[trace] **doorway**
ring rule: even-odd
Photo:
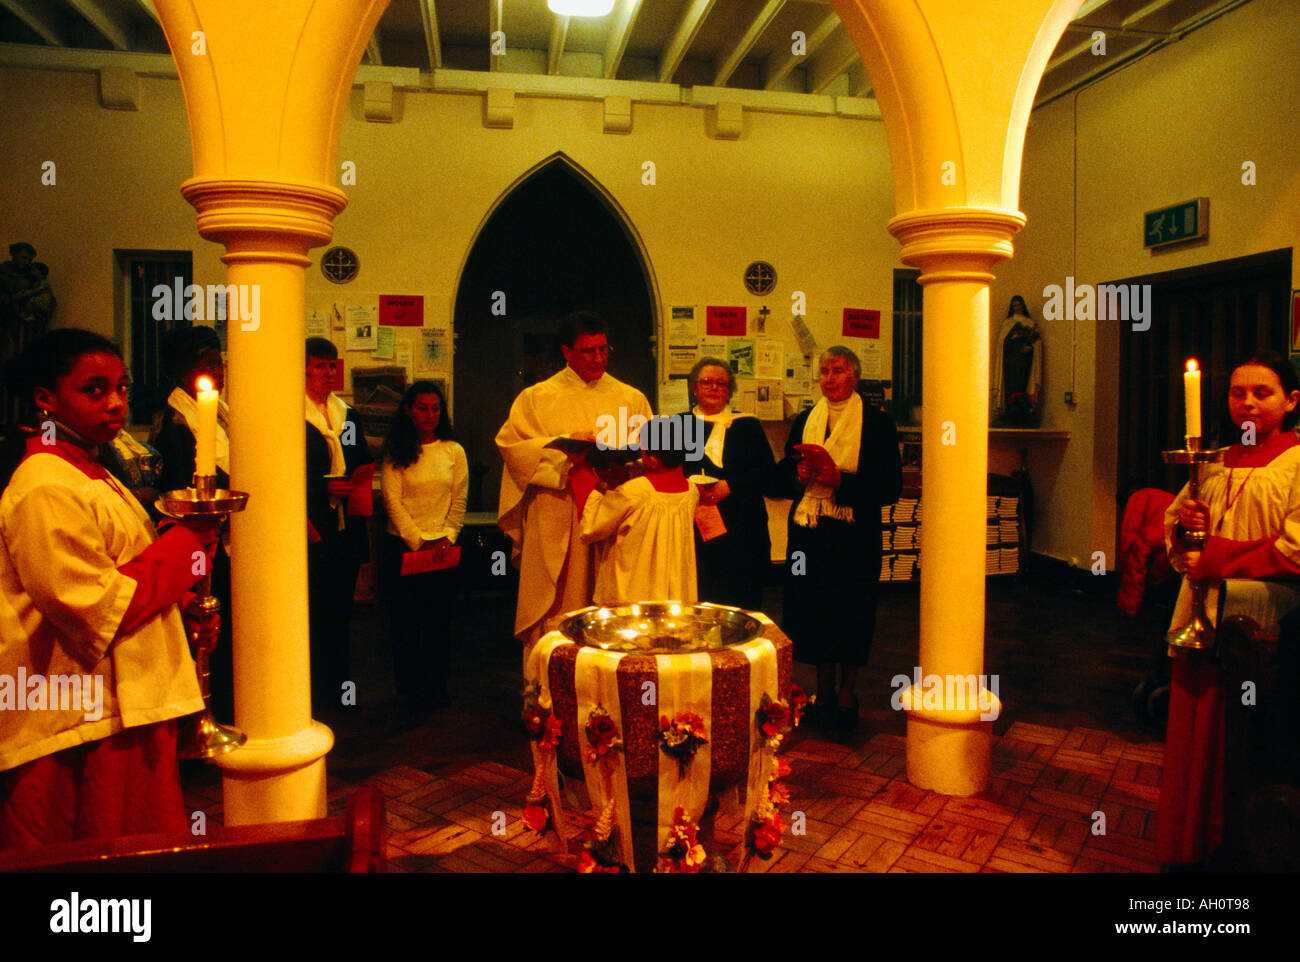
[[[496,512],[503,464],[493,441],[519,391],[558,372],[565,365],[554,337],[559,320],[574,310],[595,310],[608,322],[611,349],[608,372],[654,399],[657,369],[654,340],[656,309],[649,271],[621,214],[592,181],[563,155],[557,155],[515,184],[491,213],[472,246],[456,292],[454,315],[455,333],[453,423],[467,454],[470,472],[468,512]]]
[[[1292,249],[1287,249],[1125,281],[1151,284],[1151,328],[1135,332],[1128,323],[1121,326],[1119,368],[1122,375],[1119,402],[1118,493],[1122,499],[1138,487],[1155,487],[1176,493],[1186,481],[1186,467],[1164,464],[1161,451],[1183,444],[1184,422],[1182,374],[1187,357],[1196,357],[1202,370],[1203,429],[1208,443],[1229,444],[1234,429],[1227,410],[1228,385],[1233,367],[1259,350],[1272,349],[1286,356],[1290,353],[1289,306]]]

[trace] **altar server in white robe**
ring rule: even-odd
[[[546,624],[553,616],[591,604],[594,578],[591,547],[581,540],[579,529],[582,508],[570,484],[570,471],[584,455],[567,453],[546,446],[560,437],[591,441],[598,437],[617,443],[617,427],[631,425],[633,431],[653,414],[643,393],[605,373],[609,355],[606,324],[597,314],[577,311],[562,321],[559,336],[566,367],[555,375],[520,392],[495,440],[504,460],[499,507],[499,526],[513,541],[513,560],[521,572],[514,634],[523,642],[535,641],[550,626]]]

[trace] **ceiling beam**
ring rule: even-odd
[[[429,67],[431,71],[440,69],[442,65],[440,36],[437,19],[435,0],[419,0],[424,36],[428,55]]]
[[[153,4],[152,0],[137,0],[139,7],[156,23],[160,23],[157,12]]]
[[[1044,70],[1044,74],[1059,68],[1070,61],[1089,52],[1094,45],[1094,41],[1090,38],[1076,44],[1068,49],[1062,50],[1059,42],[1057,49],[1058,53],[1050,59]]]
[[[1049,92],[1044,91],[1041,85],[1035,97],[1035,108],[1071,91],[1082,87],[1103,75],[1117,69],[1126,63],[1144,54],[1160,43],[1158,40],[1148,39],[1132,50],[1116,56],[1100,57],[1096,58],[1099,62],[1097,67],[1065,82]]]
[[[365,55],[367,63],[374,66],[382,66],[381,41],[380,29],[377,23],[368,42]]]
[[[761,9],[730,50],[722,57],[712,85],[718,87],[726,86],[729,79],[784,5],[786,0],[768,0]]]
[[[807,82],[808,93],[820,94],[839,76],[859,60],[859,53],[851,37],[846,30],[841,27],[826,43],[822,52],[809,67]]]
[[[1127,28],[1155,14],[1171,4],[1172,0],[1154,0],[1155,1],[1147,4],[1126,17],[1122,22],[1122,26]]]
[[[498,72],[500,68],[500,57],[492,53],[493,39],[497,32],[503,30],[502,24],[503,20],[503,0],[488,0],[489,10],[489,38],[488,42],[489,52],[489,71]],[[507,50],[509,49],[507,41]]]
[[[832,34],[841,22],[837,14],[833,12],[826,15],[806,36],[803,54],[795,54],[792,48],[779,47],[769,57],[763,66],[762,81],[764,89],[771,90],[799,64],[806,62]]]
[[[569,15],[554,15],[548,50],[548,66],[547,71],[548,75],[557,75],[567,35],[570,19]]]
[[[34,3],[30,3],[25,0],[0,0],[0,6],[6,9],[42,38],[48,45],[61,47],[68,45],[58,25],[49,16],[49,8],[43,6],[38,9]]]
[[[657,80],[662,83],[670,82],[695,39],[702,24],[712,8],[716,0],[689,0],[680,17],[668,42],[661,52]]]
[[[604,59],[604,78],[615,80],[643,0],[619,0],[611,27],[611,31],[606,43]]]
[[[97,0],[68,0],[69,4],[83,17],[117,50],[126,51],[131,49],[130,38],[130,23],[117,13],[100,6]]]

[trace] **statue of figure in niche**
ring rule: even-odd
[[[1041,424],[1043,355],[1041,333],[1029,314],[1023,298],[1018,294],[1011,299],[1006,317],[994,342],[991,387],[992,427],[1037,428]]]

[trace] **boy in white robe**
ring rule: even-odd
[[[694,515],[700,499],[697,488],[688,482],[683,472],[684,450],[679,446],[653,444],[667,436],[669,419],[657,418],[644,426],[640,436],[645,474],[605,491],[592,468],[584,464],[576,470],[575,488],[595,488],[586,499],[581,521],[581,534],[584,542],[597,542],[596,580],[593,602],[604,605],[673,601],[693,603],[697,600],[694,529]]]

